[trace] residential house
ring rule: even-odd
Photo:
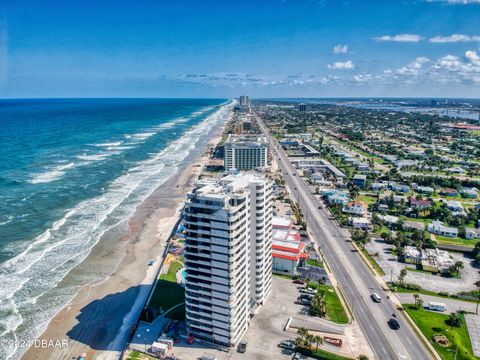
[[[480,230],[478,229],[470,228],[466,228],[465,237],[466,239],[471,240],[480,238]]]
[[[426,199],[421,199],[419,200],[413,197],[409,199],[410,205],[413,209],[417,209],[422,210],[428,208],[432,205],[432,203],[431,201]]]
[[[371,223],[369,219],[364,217],[351,217],[350,220],[351,223],[353,228],[362,229],[367,231],[371,229]]]
[[[474,199],[478,198],[479,194],[478,189],[476,188],[464,188],[461,190],[461,194],[466,198],[470,198]]]
[[[455,189],[450,188],[447,188],[443,189],[439,192],[443,195],[453,197],[457,197],[459,194],[457,190]]]
[[[433,234],[447,237],[451,237],[453,238],[458,237],[458,229],[454,227],[449,227],[445,226],[443,222],[436,220],[429,224],[428,223],[427,231]]]
[[[367,175],[360,174],[356,174],[351,180],[352,183],[357,186],[361,188],[365,188],[366,186],[367,179]]]
[[[366,205],[362,202],[358,201],[352,201],[347,204],[347,205],[343,207],[342,211],[346,213],[362,216],[366,213],[367,209]]]

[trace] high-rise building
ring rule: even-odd
[[[244,173],[235,175],[229,175],[220,180],[200,182],[195,190],[189,196],[184,215],[186,231],[185,253],[186,277],[186,313],[188,332],[195,337],[224,346],[235,346],[248,328],[251,316],[265,300],[271,289],[272,259],[272,224],[273,198],[271,181],[252,173]]]
[[[251,102],[249,96],[245,95],[241,95],[239,99],[239,109],[241,113],[250,113]]]
[[[239,100],[239,104],[241,107],[244,106],[250,106],[251,104],[250,105],[250,100],[249,96],[245,95],[241,95],[243,96],[240,96]]]
[[[266,137],[261,135],[229,135],[229,136],[224,146],[225,150],[224,165],[226,170],[228,171],[232,169],[243,170],[250,170],[267,167],[268,157],[268,142]]]
[[[298,110],[301,112],[306,112],[306,104],[302,103],[298,105]]]

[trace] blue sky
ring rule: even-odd
[[[334,97],[367,96],[480,97],[480,0],[423,0],[343,1],[339,0],[187,1],[144,0],[140,1],[3,0],[0,5],[0,97],[233,97],[243,93],[258,97]]]

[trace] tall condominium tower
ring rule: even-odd
[[[224,164],[225,170],[237,169],[238,170],[250,170],[267,167],[268,157],[268,142],[266,137],[261,135],[229,135],[224,147],[225,151]]]
[[[252,173],[245,173],[236,175],[229,175],[217,181],[200,182],[195,190],[189,195],[184,214],[186,233],[185,255],[187,272],[186,289],[186,313],[188,330],[191,335],[224,346],[235,346],[248,328],[250,317],[265,300],[271,288],[272,258],[271,252],[272,238],[271,228],[273,205],[271,182],[263,177]]]

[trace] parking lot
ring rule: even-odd
[[[464,265],[461,278],[450,278],[423,272],[408,271],[404,281],[420,285],[423,289],[437,292],[442,291],[454,294],[463,291],[475,290],[473,279],[478,278],[478,267],[474,264],[473,260],[460,253],[448,252],[454,261],[462,261]],[[397,280],[401,270],[406,267],[414,268],[414,265],[397,261],[397,256],[392,253],[393,245],[388,244],[380,239],[374,239],[366,245],[367,250],[372,254],[379,253],[374,258],[386,274],[383,279],[388,282],[392,279],[395,281]]]
[[[243,338],[247,343],[247,353],[237,353],[236,349],[231,349],[229,353],[213,349],[203,348],[199,348],[199,344],[189,345],[185,344],[175,345],[174,350],[175,355],[183,359],[197,359],[206,353],[215,355],[218,360],[234,359],[292,359],[292,353],[282,352],[278,345],[282,340],[295,338],[295,334],[283,331],[284,327],[288,320],[289,316],[301,310],[302,306],[293,303],[298,296],[298,291],[295,285],[289,280],[273,276],[272,282],[272,290],[265,304],[251,320],[249,328]]]

